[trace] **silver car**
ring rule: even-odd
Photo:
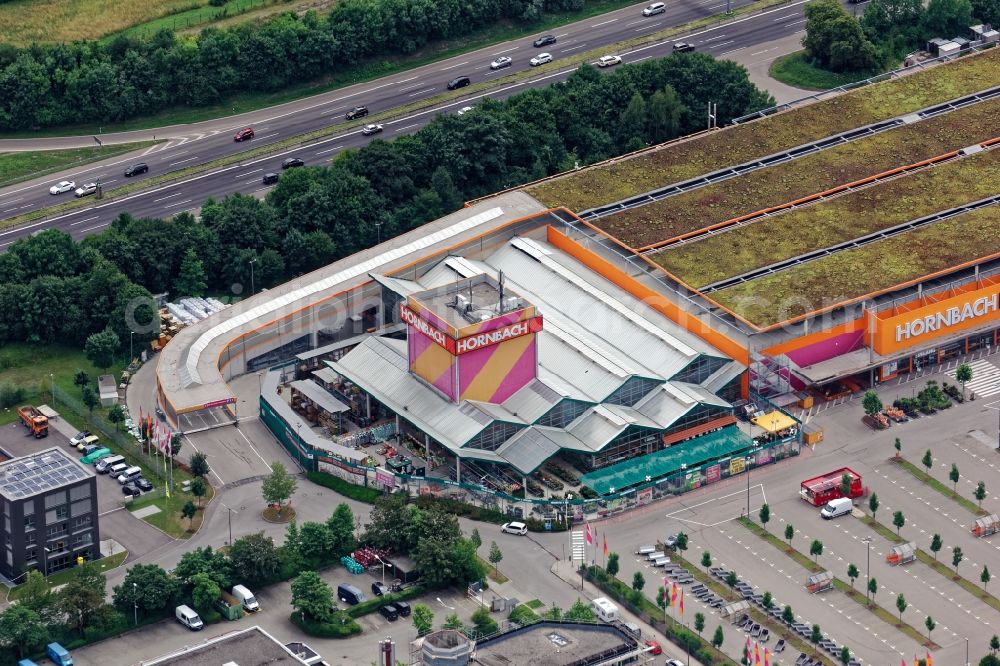
[[[490,66],[491,70],[498,70],[507,67],[511,66],[512,62],[512,58],[505,56],[500,56],[492,62]]]
[[[68,181],[64,180],[55,185],[50,188],[50,194],[55,195],[67,192],[72,191],[77,187],[74,181]]]
[[[75,197],[79,198],[96,193],[97,189],[96,183],[88,183],[83,185],[75,190]]]

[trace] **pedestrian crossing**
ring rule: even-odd
[[[972,371],[972,380],[965,384],[966,392],[974,392],[977,397],[987,397],[1000,394],[1000,368],[989,361],[981,359],[968,364]],[[957,367],[944,373],[951,378],[955,379]]]
[[[574,530],[571,535],[572,557],[572,561],[583,564],[585,561],[585,538],[583,532],[579,530]]]

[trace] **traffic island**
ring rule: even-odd
[[[261,515],[264,520],[270,523],[279,524],[283,524],[288,523],[295,519],[296,515],[295,509],[290,506],[282,506],[271,505],[262,511]]]
[[[974,502],[960,495],[952,489],[948,489],[943,483],[931,476],[928,472],[922,471],[914,464],[901,457],[895,458],[889,460],[894,463],[900,468],[907,472],[916,479],[946,497],[954,501],[964,509],[976,516],[985,516],[988,512],[982,509]]]

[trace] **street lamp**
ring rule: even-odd
[[[130,330],[130,356],[127,365],[130,365],[134,358],[133,344],[133,340],[134,332]]]
[[[866,546],[866,600],[870,593],[869,589],[870,571],[870,544],[872,540],[870,536],[861,540]]]
[[[235,511],[235,513],[239,513],[239,512],[229,507],[225,503],[221,503],[221,506],[228,510],[229,541],[226,543],[231,547],[233,542],[232,533],[232,515]]]
[[[254,270],[253,266],[256,262],[258,258],[255,258],[251,260],[250,259],[249,263],[251,271],[251,296],[255,294],[254,277]]]
[[[43,566],[44,575],[47,580],[48,574],[48,563],[49,555],[52,551],[47,546],[43,546],[43,550],[45,555]]]
[[[134,612],[134,625],[138,626],[137,625],[137,583],[133,582],[133,590]]]
[[[377,554],[373,556],[379,562],[381,566],[382,576],[382,584],[385,585],[385,568],[386,564]]]

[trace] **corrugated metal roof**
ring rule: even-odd
[[[328,367],[324,367],[318,369],[313,372],[314,376],[324,382],[329,383],[335,383],[339,377]]]
[[[519,432],[497,449],[496,453],[523,474],[529,474],[534,471],[549,458],[559,451],[560,445],[548,438],[544,432],[534,428],[528,428]]]
[[[334,370],[346,376],[388,407],[455,452],[484,428],[484,424],[459,410],[457,406],[409,374],[406,356],[406,342],[385,338],[371,337],[339,360],[328,362]]]
[[[667,428],[674,423],[694,407],[697,403],[691,400],[688,395],[667,384],[658,388],[634,405],[635,410],[658,424],[663,428]]]
[[[327,390],[312,380],[299,380],[291,382],[291,387],[301,393],[328,412],[333,413],[338,413],[348,411],[349,407],[329,393]]]
[[[741,374],[747,367],[738,362],[733,361],[718,370],[701,385],[709,391],[715,392],[719,391],[723,388],[733,379]]]
[[[729,403],[703,387],[695,384],[680,382],[669,382],[689,394],[697,402],[723,407],[732,407]]]
[[[520,424],[526,423],[523,419],[512,413],[502,405],[479,401],[468,400],[463,402],[462,409],[476,409],[483,413],[488,419]]]
[[[424,290],[449,285],[457,281],[474,277],[483,274],[493,276],[494,272],[492,268],[482,262],[455,255],[451,255],[436,264],[418,279]]]
[[[667,425],[663,425],[655,421],[636,409],[627,406],[610,404],[606,404],[601,407],[610,412],[630,424],[655,429],[667,427]]]
[[[515,393],[502,403],[505,408],[528,423],[532,423],[546,413],[563,399],[563,395],[538,379],[534,379]]]
[[[405,297],[409,295],[423,290],[423,288],[419,283],[409,280],[391,277],[375,273],[369,273],[368,276],[376,282],[393,292]]]
[[[593,451],[599,450],[627,428],[629,424],[627,420],[607,410],[601,404],[589,409],[576,419],[568,426],[567,431],[575,437],[583,442]]]
[[[537,338],[539,364],[537,376],[550,386],[559,387],[568,392],[569,396],[587,402],[600,402],[625,382],[629,376],[610,372],[600,365],[594,363],[583,353],[565,344],[550,330],[543,329]],[[545,327],[550,325],[546,320]]]

